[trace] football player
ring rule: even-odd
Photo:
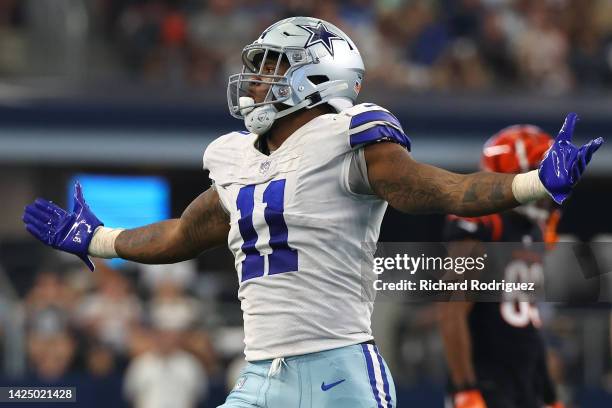
[[[234,255],[244,320],[246,367],[223,407],[395,407],[396,401],[393,379],[375,344],[370,327],[372,304],[362,300],[361,275],[362,241],[376,242],[387,204],[407,213],[443,212],[464,215],[480,215],[504,210],[551,194],[562,202],[578,181],[602,139],[596,139],[579,149],[570,143],[577,115],[570,114],[549,154],[537,171],[516,175],[484,172],[467,175],[455,174],[411,159],[411,142],[397,118],[387,110],[373,103],[355,104],[366,71],[357,47],[345,33],[327,21],[306,17],[292,17],[273,24],[242,51],[243,71],[229,78],[228,99],[230,114],[243,120],[247,130],[227,133],[210,144],[204,153],[203,164],[214,184],[187,207],[181,217],[127,230],[104,227],[85,203],[79,184],[75,186],[76,206],[71,213],[41,198],[27,207],[23,218],[29,232],[49,246],[76,254],[91,266],[88,255],[105,258],[119,257],[142,263],[170,263],[192,258],[209,248],[227,243]]]
[[[452,384],[452,388],[447,406],[454,408],[541,408],[545,406],[560,408],[546,364],[546,350],[538,329],[541,325],[537,305],[527,301],[505,301],[501,302],[449,302],[440,304],[440,326]],[[528,203],[505,212],[474,218],[451,216],[447,218],[444,234],[446,241],[499,242],[527,243],[536,242],[554,242],[556,225],[559,220],[559,210],[553,210],[551,199],[544,198],[536,202]],[[553,142],[552,138],[538,127],[529,125],[517,125],[503,129],[488,140],[484,146],[481,161],[481,168],[486,171],[513,174],[530,171],[537,167]],[[533,283],[541,279],[541,253],[534,249],[531,257],[509,255],[496,263],[505,273],[512,274],[518,272]],[[503,276],[508,281],[516,280],[509,276]]]

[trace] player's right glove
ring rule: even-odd
[[[88,248],[96,228],[103,224],[93,213],[85,202],[80,184],[76,182],[75,186],[73,211],[69,213],[53,203],[38,197],[33,203],[26,206],[22,219],[27,230],[44,244],[63,251],[74,254],[84,261],[90,270],[94,271],[94,265],[88,257]]]
[[[545,188],[555,201],[560,204],[568,197],[573,188],[579,180],[591,159],[593,154],[599,149],[603,143],[603,138],[598,138],[593,140],[579,148],[571,143],[575,124],[578,118],[576,113],[569,113],[566,118],[564,124],[550,149],[546,153],[542,161],[539,166],[538,172],[539,178]]]
[[[457,392],[453,395],[453,404],[454,408],[486,408],[486,404],[482,396],[481,392],[477,389],[470,389]]]

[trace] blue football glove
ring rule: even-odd
[[[88,256],[88,248],[96,228],[103,224],[91,211],[84,199],[81,186],[77,180],[75,184],[74,203],[73,212],[69,213],[53,203],[44,199],[38,198],[33,203],[26,206],[22,219],[28,231],[43,243],[54,248],[76,255],[84,261],[91,271],[96,269]]]
[[[578,148],[571,143],[575,124],[578,119],[577,113],[569,113],[566,118],[564,124],[554,142],[545,155],[539,166],[538,174],[540,180],[553,199],[560,205],[567,198],[576,184],[579,180],[591,159],[593,154],[603,144],[604,140],[600,137],[591,141],[583,146]]]

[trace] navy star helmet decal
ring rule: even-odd
[[[307,31],[310,35],[304,47],[307,48],[315,44],[320,43],[327,49],[331,56],[335,55],[334,54],[333,49],[333,45],[332,40],[338,40],[345,41],[344,39],[331,31],[327,29],[327,28],[320,20],[316,26],[304,25],[297,25],[301,28]],[[348,46],[352,50],[351,46],[347,41]]]

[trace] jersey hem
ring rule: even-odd
[[[283,358],[301,356],[330,350],[358,344],[375,339],[372,335],[365,335],[362,339],[343,340],[333,344],[329,344],[324,345],[318,344],[293,348],[292,352],[284,353],[280,352],[274,353],[267,353],[263,352],[249,353],[245,351],[246,361],[253,363],[254,362],[259,362],[268,360],[272,360],[276,358]]]

